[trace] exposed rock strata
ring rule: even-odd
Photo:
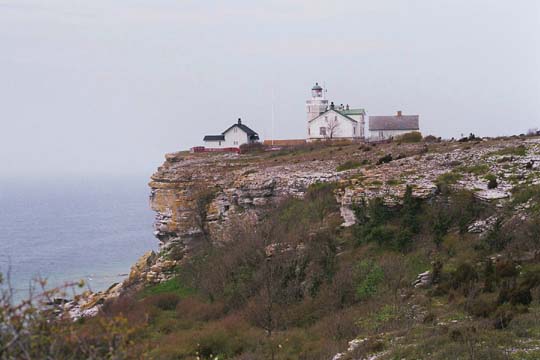
[[[539,184],[538,169],[540,165],[540,146],[537,139],[526,140],[516,139],[504,141],[480,141],[466,146],[450,142],[438,144],[432,152],[424,144],[404,145],[347,154],[338,154],[319,160],[302,157],[276,162],[266,155],[251,155],[221,154],[203,155],[180,153],[167,154],[165,162],[151,178],[151,208],[156,211],[155,234],[161,245],[161,252],[146,269],[137,271],[137,276],[151,283],[166,280],[173,267],[206,239],[219,239],[219,235],[232,218],[246,216],[257,216],[267,205],[288,197],[302,197],[310,185],[319,182],[337,182],[336,201],[340,204],[344,227],[356,223],[352,206],[361,200],[382,197],[388,205],[398,204],[404,193],[407,185],[412,186],[414,197],[427,198],[437,193],[437,179],[443,174],[457,171],[461,175],[453,186],[472,190],[479,199],[490,201],[508,198],[515,186],[523,184]],[[396,160],[379,165],[370,165],[360,168],[339,172],[335,169],[347,159],[365,159],[374,164],[378,156],[393,152]],[[501,155],[501,150],[525,146],[525,155]],[[484,176],[488,173],[497,176],[498,187],[489,190]],[[200,203],[201,194],[212,192],[205,204]],[[483,166],[483,173],[474,173],[466,169]],[[481,231],[479,223],[471,225],[471,231]]]

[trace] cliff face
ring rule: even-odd
[[[453,175],[452,186],[470,189],[480,199],[497,201],[507,198],[515,186],[538,182],[535,170],[540,160],[540,148],[535,139],[514,139],[466,142],[468,143],[448,142],[429,144],[380,144],[376,146],[355,144],[327,146],[314,145],[299,149],[249,155],[172,153],[166,155],[166,161],[151,178],[151,207],[156,212],[155,233],[161,244],[159,255],[149,254],[141,260],[130,277],[130,282],[160,282],[169,278],[175,265],[187,256],[198,246],[206,241],[218,239],[224,226],[228,226],[233,218],[256,218],[266,206],[289,196],[302,197],[309,186],[318,182],[337,182],[336,201],[340,204],[344,227],[352,225],[355,221],[351,205],[363,199],[381,197],[389,204],[398,202],[408,185],[412,186],[414,196],[425,198],[434,194],[443,174]],[[496,188],[488,188],[487,175],[496,177]]]
[[[304,163],[266,166],[263,159],[256,156],[241,157],[231,154],[206,156],[178,153],[167,155],[165,162],[152,177],[150,202],[152,209],[156,211],[155,236],[159,239],[163,257],[173,262],[165,264],[166,270],[206,240],[219,238],[220,230],[229,223],[231,218],[257,217],[265,206],[289,196],[301,197],[311,184],[318,182],[338,181],[342,178],[335,170],[336,165],[334,161],[316,161]],[[148,281],[160,281],[167,278],[167,271],[158,273],[150,271],[147,275]]]

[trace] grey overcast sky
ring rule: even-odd
[[[540,1],[536,0],[324,0],[221,1],[181,0],[0,0],[0,177],[111,176],[151,173],[162,161],[164,153],[199,145],[204,134],[219,133],[239,117],[265,138],[271,137],[271,98],[275,88],[276,138],[299,138],[305,136],[305,101],[314,82],[326,83],[330,100],[366,108],[370,115],[392,114],[397,110],[420,114],[422,133],[450,137],[473,132],[479,135],[515,134],[540,125]]]

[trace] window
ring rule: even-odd
[[[221,146],[221,141],[219,141],[219,146]]]
[[[325,116],[325,121],[328,121],[328,116]]]
[[[382,138],[380,139],[384,138],[384,132],[383,131],[379,131],[379,138]]]
[[[308,128],[308,135],[310,135],[310,128]]]
[[[337,121],[337,114],[334,118],[334,121]]]
[[[320,127],[320,135],[322,136],[326,136],[326,127]]]
[[[356,134],[356,127],[353,127],[353,134]]]
[[[234,145],[238,145],[238,141],[234,141]]]

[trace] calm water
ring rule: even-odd
[[[12,283],[16,289],[22,291],[28,288],[29,281],[37,276],[46,277],[52,287],[68,281],[85,279],[93,290],[103,290],[113,283],[122,280],[138,257],[150,249],[155,249],[158,242],[152,235],[153,214],[148,205],[149,189],[144,178],[126,180],[102,181],[98,180],[30,183],[0,182],[0,269],[4,274],[10,267]]]

